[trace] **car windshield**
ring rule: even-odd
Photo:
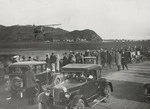
[[[9,69],[9,73],[22,74],[23,74],[29,69],[26,67],[21,66],[17,66],[15,67],[10,67]]]
[[[84,82],[86,80],[86,76],[85,76],[84,72],[63,72],[64,77],[65,81],[70,82]]]

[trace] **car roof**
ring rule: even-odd
[[[82,71],[86,70],[97,69],[97,68],[101,69],[101,66],[94,64],[68,64],[64,66],[60,69],[63,71],[69,71],[73,70]]]
[[[10,65],[11,66],[24,66],[35,65],[46,64],[46,62],[44,61],[20,61],[22,62],[17,62]]]

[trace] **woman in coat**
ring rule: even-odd
[[[120,71],[121,63],[121,55],[119,51],[117,51],[116,54],[116,63],[118,70],[119,71]]]

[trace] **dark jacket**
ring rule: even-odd
[[[50,58],[50,63],[56,63],[56,56],[55,55],[51,55]]]
[[[36,83],[36,78],[33,71],[32,70],[28,70],[30,71],[25,72],[25,86],[28,90],[28,88],[35,87]]]

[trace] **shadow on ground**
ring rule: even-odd
[[[143,85],[142,83],[130,82],[124,81],[120,81],[112,80],[113,85],[114,89],[114,93],[113,91],[112,96],[114,96],[116,98],[130,100],[140,102],[145,102],[144,99],[144,90]]]

